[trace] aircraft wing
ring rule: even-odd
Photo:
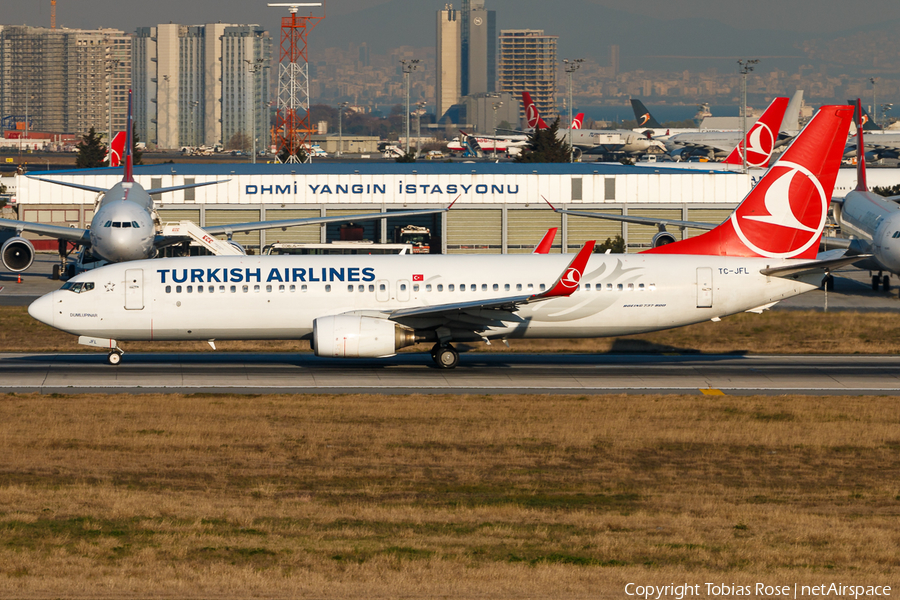
[[[397,211],[326,217],[318,217],[282,220],[249,222],[210,227],[203,227],[204,231],[211,235],[229,235],[233,233],[282,228],[299,226],[342,222],[378,220],[378,219],[417,216],[440,213],[448,211],[450,207],[437,209],[427,209],[403,211]]]
[[[39,181],[46,182],[92,192],[99,193],[105,193],[110,190],[106,188],[101,188],[92,186],[48,179],[42,177],[28,176],[30,179],[34,179]]]
[[[183,190],[224,183],[231,180],[227,179],[225,180],[221,180],[205,182],[160,188],[151,189],[147,190],[147,194],[150,195],[160,194],[169,192]]]
[[[468,328],[476,332],[493,325],[499,326],[506,321],[523,321],[515,313],[519,306],[571,295],[578,287],[582,275],[595,245],[595,241],[588,241],[551,286],[545,291],[538,294],[519,295],[481,300],[405,308],[392,311],[386,316],[389,320],[400,322],[418,321],[425,320],[432,326],[438,326],[452,321],[456,327]]]
[[[24,221],[0,219],[0,229],[13,229],[19,231],[24,231],[58,239],[62,239],[80,244],[87,245],[90,243],[90,237],[87,229],[73,228],[55,225],[35,223]]]
[[[732,143],[711,141],[710,142],[690,141],[681,141],[669,139],[677,145],[677,149],[683,153],[708,155],[712,153],[716,156],[721,156],[726,155],[732,151],[737,145],[736,141]]]
[[[542,197],[547,204],[557,213],[578,216],[603,219],[636,224],[643,225],[661,227],[670,226],[683,228],[690,228],[707,230],[711,230],[720,225],[702,222],[685,221],[634,216],[569,210],[565,209],[557,209],[544,198]]]

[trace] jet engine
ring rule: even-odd
[[[676,237],[671,233],[665,230],[663,230],[654,235],[652,239],[652,247],[654,248],[666,245],[677,241]]]
[[[238,250],[242,255],[246,255],[246,251],[244,247],[240,244],[230,239],[226,242]]]
[[[576,147],[577,148],[572,148],[573,160],[577,162],[581,161],[582,155],[583,153],[581,149]]]
[[[376,358],[392,356],[401,348],[415,344],[416,340],[415,332],[386,319],[351,315],[338,315],[318,318],[313,321],[313,347],[316,355],[325,357]]]
[[[27,270],[33,263],[35,252],[33,245],[26,239],[18,236],[8,239],[0,248],[0,255],[3,265],[9,270],[13,272],[21,272]]]

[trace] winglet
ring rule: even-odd
[[[446,210],[449,211],[456,202],[457,201],[458,201],[461,196],[462,195],[458,195],[450,204],[447,208]]]
[[[860,116],[862,113],[861,100],[857,98],[856,105],[856,111],[855,113],[858,139],[857,142],[857,185],[854,191],[868,192],[865,159],[865,148],[863,136],[863,131],[864,127]]]
[[[568,297],[578,288],[580,281],[595,245],[595,241],[587,241],[579,252],[566,268],[551,288],[543,293],[531,296],[528,302],[532,301],[556,297]]]
[[[549,229],[533,252],[533,254],[548,254],[552,248],[552,244],[558,231],[557,226]]]
[[[547,203],[554,212],[557,212],[557,209],[543,196],[541,196],[543,200]]]
[[[126,135],[124,152],[123,156],[124,160],[124,173],[123,182],[134,182],[133,171],[133,115],[132,90],[128,91],[128,109],[126,125]]]

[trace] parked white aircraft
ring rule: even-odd
[[[850,106],[823,107],[779,161],[741,203],[730,220],[703,235],[634,255],[592,254],[594,243],[589,241],[573,259],[564,255],[426,256],[217,256],[164,259],[110,265],[76,276],[63,287],[36,300],[28,309],[33,318],[80,337],[79,343],[109,349],[109,362],[119,364],[122,353],[118,340],[207,340],[250,339],[309,339],[318,357],[387,357],[406,346],[422,342],[433,343],[431,354],[439,368],[454,368],[460,358],[451,343],[526,338],[599,337],[640,333],[685,325],[744,311],[759,312],[783,299],[817,288],[827,270],[860,258],[815,259],[853,110]]]
[[[53,267],[54,279],[67,272],[72,276],[77,269],[76,263],[69,265],[67,259],[69,241],[88,250],[95,259],[112,263],[151,258],[163,247],[191,241],[190,237],[174,235],[163,235],[157,230],[158,222],[153,195],[220,183],[226,180],[146,190],[133,179],[133,154],[131,96],[129,91],[128,125],[126,129],[124,148],[124,175],[122,181],[110,189],[34,177],[39,180],[101,194],[89,228],[83,229],[16,220],[0,219],[0,229],[14,229],[18,235],[10,238],[0,247],[0,260],[7,269],[14,272],[23,272],[32,265],[35,253],[33,245],[20,233],[30,232],[60,240],[60,264]],[[355,222],[385,218],[385,212],[355,215],[251,222],[204,228],[204,232],[210,236],[225,235],[242,254],[244,250],[230,240],[233,233],[307,225],[351,221]],[[403,217],[441,212],[447,209],[391,212],[390,217]]]
[[[880,285],[887,292],[890,288],[889,273],[900,274],[900,207],[896,202],[869,191],[866,170],[866,145],[864,141],[863,126],[857,122],[857,185],[855,189],[844,196],[843,200],[834,203],[833,214],[843,236],[852,236],[857,239],[847,240],[850,251],[860,253],[870,253],[872,257],[853,264],[861,268],[879,272],[872,275],[872,289],[877,291]],[[861,103],[857,101],[857,115],[860,115]]]

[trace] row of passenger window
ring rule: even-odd
[[[235,285],[204,286],[200,285],[175,285],[174,293],[226,293],[237,293],[239,286]],[[655,291],[656,284],[617,284],[607,283],[604,288],[608,291]],[[294,284],[280,284],[276,286],[268,283],[265,287],[265,292],[270,293],[276,291],[293,293],[298,291],[298,286]],[[365,284],[354,285],[347,285],[347,292],[375,292],[376,284]],[[515,291],[535,292],[535,284],[515,284]],[[478,291],[478,284],[459,284],[458,289],[461,293],[467,291],[474,292]],[[445,292],[445,284],[438,284],[433,288],[432,284],[425,284],[425,292]],[[578,285],[577,291],[592,291],[592,284]],[[457,284],[446,284],[446,292],[457,292]],[[250,293],[250,284],[240,285],[240,291],[244,293]],[[256,284],[251,287],[253,292],[258,293],[262,291],[262,284]],[[593,290],[598,292],[603,291],[605,284],[595,284]],[[387,283],[379,283],[377,287],[382,292],[387,291]],[[508,292],[513,290],[512,284],[503,284],[503,291]],[[399,290],[405,293],[408,289],[408,284],[400,283]],[[307,292],[309,287],[305,284],[300,284],[299,292]],[[412,292],[420,292],[420,284],[412,284]],[[496,292],[500,291],[500,284],[493,284],[490,290]],[[164,290],[167,294],[173,292],[173,286],[167,285]],[[332,292],[332,284],[325,284],[325,292]],[[481,284],[481,292],[488,292],[488,284]],[[546,284],[540,284],[537,288],[542,292],[546,290]],[[93,284],[85,284],[92,286],[88,289],[93,289]]]

